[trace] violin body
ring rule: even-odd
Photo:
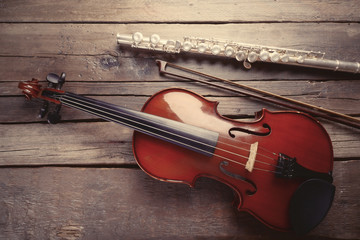
[[[238,210],[249,212],[265,224],[277,230],[288,231],[292,229],[289,213],[290,202],[295,192],[304,181],[301,177],[297,179],[288,179],[279,177],[274,174],[277,158],[273,153],[283,153],[289,156],[296,157],[297,162],[308,169],[317,172],[327,174],[331,173],[333,166],[333,154],[331,141],[325,129],[313,118],[308,115],[298,112],[271,112],[265,109],[258,113],[256,119],[252,122],[243,122],[225,118],[218,113],[216,108],[218,103],[209,101],[194,93],[180,89],[169,89],[160,92],[151,97],[141,111],[208,129],[220,133],[214,156],[208,157],[138,132],[134,132],[133,149],[135,157],[139,165],[146,173],[159,180],[170,182],[179,182],[194,186],[197,178],[202,177],[207,177],[215,179],[231,187],[234,191],[237,199],[236,203]],[[224,158],[244,163],[243,157],[237,157],[237,155],[249,156],[250,143],[258,142],[258,150],[257,159],[270,164],[260,163],[255,163],[255,167],[263,169],[250,172],[241,165],[228,161],[224,164]],[[264,128],[264,124],[271,127],[271,132],[265,135],[269,128]],[[236,177],[240,176],[248,181],[240,180]],[[247,131],[236,131],[236,129],[244,129]],[[231,134],[228,129],[235,129]],[[221,151],[217,149],[224,149],[227,151]],[[233,151],[237,154],[234,158]]]
[[[254,121],[238,121],[223,117],[217,111],[217,102],[209,101],[199,95],[183,89],[166,89],[152,96],[145,104],[141,112],[53,88],[42,88],[35,78],[31,81],[18,83],[27,99],[38,98],[57,104],[57,110],[63,105],[80,110],[134,129],[133,146],[134,155],[139,166],[151,176],[162,181],[183,183],[193,186],[199,177],[207,177],[215,179],[231,187],[235,191],[237,209],[248,212],[270,227],[282,231],[293,231],[303,234],[314,228],[326,215],[331,205],[335,190],[332,184],[333,152],[330,139],[324,128],[312,117],[303,113],[286,111],[272,112],[265,109],[257,113]],[[48,75],[50,82],[55,82],[55,75]],[[60,119],[58,116],[51,119]]]

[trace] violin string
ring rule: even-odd
[[[259,151],[258,150],[257,156],[261,156],[268,159],[273,161],[275,164],[277,160],[273,158],[276,157],[278,157],[278,154],[267,149],[263,147],[259,146],[258,149],[260,149],[267,152],[267,153],[271,154],[271,156],[267,156],[263,154],[259,153]],[[220,141],[217,142],[230,146],[234,148],[243,150],[249,152],[249,150],[236,145],[235,145]],[[231,138],[231,141],[239,142],[247,145],[250,146],[251,144],[244,141],[238,140],[239,139],[233,140]],[[257,160],[258,163],[261,163],[272,166],[277,167],[279,167],[275,165],[270,163]],[[139,116],[136,116],[138,119],[145,120]],[[121,113],[126,115],[130,116],[129,115],[125,113]],[[116,111],[117,110],[111,109],[112,111]],[[247,158],[248,157],[242,156],[243,158]],[[103,106],[101,107],[105,108],[107,107]],[[164,131],[161,129],[156,129],[159,130]],[[68,97],[72,97],[67,95],[66,95]],[[87,102],[86,102],[86,103],[90,104]],[[109,109],[108,107],[107,109]],[[167,133],[169,133],[168,131]],[[172,132],[171,134],[173,134]],[[181,135],[180,137],[182,137]],[[203,144],[202,142],[201,144]]]
[[[277,160],[272,157],[278,157],[278,154],[275,153],[260,146],[258,148],[263,150],[266,151],[271,154],[271,156],[267,156],[258,152],[257,155],[260,156],[264,157],[273,161],[276,162]],[[217,142],[239,149],[249,152],[249,150],[235,145],[220,141]],[[277,167],[276,165],[270,163],[257,160],[258,163],[261,163]],[[252,144],[243,141],[237,140],[231,140],[234,141],[246,144],[250,146]],[[138,119],[145,120],[139,116],[136,116]],[[124,113],[121,114],[127,115],[129,116],[128,114]],[[104,106],[101,107],[105,108],[110,109],[108,108]],[[66,95],[67,97],[71,97],[72,96]],[[111,109],[112,111],[116,111],[117,110]],[[248,157],[242,156],[243,158],[247,158]],[[156,129],[159,130],[164,131],[161,129]],[[89,102],[87,102],[85,103],[89,104]],[[146,127],[151,127],[149,126],[148,126]],[[167,133],[169,133],[168,131]],[[171,134],[173,134],[172,132]],[[180,137],[182,137],[181,135]],[[200,143],[199,141],[198,143]],[[201,144],[203,144],[202,142]]]
[[[100,115],[88,110],[86,110],[75,105],[73,105],[67,102],[64,102],[62,101],[65,105],[73,107],[89,113],[96,114],[94,115],[100,116],[106,120],[112,121],[118,123],[126,125],[124,123],[103,115]],[[206,150],[191,146],[194,148],[200,151],[211,154],[214,156],[242,166],[246,166],[246,164],[239,162],[234,160],[215,153],[212,153]],[[259,167],[254,167],[253,169],[265,172],[274,173],[276,174],[280,172],[278,172],[266,169],[258,168]],[[239,156],[245,158],[244,156],[231,152],[230,151],[231,154]],[[215,148],[223,151],[227,151],[226,150],[215,147]],[[156,135],[160,136],[162,135],[151,133],[154,135]],[[132,126],[131,127],[136,129],[136,127]],[[162,137],[166,139],[166,137],[164,137],[162,136]],[[254,160],[258,162],[260,161]],[[183,144],[186,145],[188,144]]]
[[[272,155],[273,156],[267,156],[263,154],[259,153],[256,154],[259,156],[261,156],[265,158],[269,158],[268,159],[276,161],[273,157],[278,157],[278,154],[260,146],[258,146],[258,149],[262,149],[262,150],[266,151]],[[218,141],[226,145],[230,146],[247,151],[250,151],[246,149],[241,147],[224,142]],[[245,144],[247,144],[249,147],[251,144],[244,141],[238,140],[233,140],[233,141]],[[269,164],[271,163],[267,163],[265,164]]]
[[[60,95],[60,99],[57,100],[59,100],[65,104],[78,109],[88,112],[101,117],[107,120],[108,120],[123,124],[136,129],[136,127],[134,126],[129,126],[129,125],[119,121],[111,118],[104,115],[99,114],[72,104],[71,103],[79,104],[84,106],[83,104],[70,100],[69,97],[74,99],[73,97],[66,95]],[[247,164],[241,163],[236,161],[217,154],[212,154],[220,158],[222,158],[231,162],[244,166]],[[224,149],[222,149],[215,147],[215,149],[221,150],[237,156],[243,158],[247,159],[247,157]],[[254,169],[270,172],[277,173],[274,171],[269,170],[265,169],[262,169],[254,167]],[[257,160],[256,159],[257,162],[274,166],[275,167],[280,167],[268,163]],[[203,149],[197,148],[196,147],[197,150],[211,154],[211,153]],[[86,102],[84,103],[92,105],[99,107],[99,106],[98,106],[92,103]],[[164,130],[155,128],[155,130],[162,131],[164,132]],[[184,136],[176,135],[181,138],[185,138]],[[175,135],[174,133],[165,131],[165,132]],[[105,112],[99,109],[98,109],[94,109],[98,111]],[[200,142],[199,143],[203,145],[207,145],[207,144]],[[90,106],[86,106],[84,107],[90,108],[94,108]],[[79,99],[75,99],[75,100],[80,101],[85,101]],[[106,112],[105,111],[106,114],[115,115],[110,113]],[[125,118],[120,116],[116,115],[115,114],[116,117]],[[164,137],[164,136],[158,134],[154,134],[159,136]],[[101,108],[107,108],[104,106],[100,106]],[[150,127],[154,129],[154,127],[146,125],[148,127]],[[145,125],[141,123],[137,122],[136,123],[143,125]],[[197,141],[192,139],[187,139],[193,141]],[[111,110],[116,112],[116,110],[112,109]],[[190,145],[190,147],[194,148],[195,147]],[[134,121],[130,119],[126,120],[132,121]],[[179,142],[183,145],[185,143]],[[145,130],[141,129],[139,129],[143,131]]]
[[[155,130],[164,132],[174,136],[177,136],[181,138],[202,144],[204,146],[206,146],[213,147],[205,143],[197,141],[193,139],[190,139],[180,135],[175,134],[172,132],[164,131],[166,130],[156,128],[152,126],[146,125],[139,122],[135,122],[138,124],[155,129]],[[235,155],[239,156],[239,157],[247,159],[247,157],[227,150],[216,147],[214,148]],[[281,167],[265,162],[257,160],[255,160],[256,162],[272,166],[277,168],[281,168]],[[93,113],[95,112],[88,111],[88,112],[99,116],[105,118],[105,116],[103,115]],[[86,102],[80,99],[75,99],[78,101],[78,100],[86,103],[87,104],[91,104],[93,103]],[[104,106],[99,106],[101,107],[109,110],[108,108]],[[120,115],[115,115],[116,117],[119,117],[124,119],[124,117],[118,116]],[[126,120],[134,122],[133,120],[125,118]],[[69,97],[74,99],[73,97],[66,95],[63,96]],[[106,112],[104,113],[109,114],[114,116],[114,115],[110,113]],[[131,125],[130,125],[126,125],[133,128],[135,127]],[[136,116],[139,119],[145,120],[140,117]],[[110,109],[110,110],[117,112],[116,110],[112,109]],[[116,121],[116,122],[124,124],[125,123],[121,122]],[[243,148],[239,148],[248,151],[250,150],[248,150]],[[83,105],[78,102],[76,102],[74,102],[78,104]],[[114,121],[114,119],[108,118],[112,121]],[[189,146],[193,148],[194,148],[194,146],[188,145]],[[85,109],[79,108],[83,111]],[[236,147],[238,146],[231,145],[231,146]],[[127,115],[126,113],[122,113],[122,114]],[[202,148],[201,151],[205,152]],[[68,99],[64,99],[68,101],[70,100]],[[100,111],[102,110],[96,109],[94,109]],[[195,149],[199,150],[201,149],[197,148]],[[76,108],[77,107],[72,105],[72,106]],[[165,136],[159,135],[160,136],[164,137]],[[227,144],[225,143],[223,142],[223,144]],[[209,153],[211,152],[207,152],[205,153]],[[85,106],[88,107],[90,106]]]
[[[271,160],[275,160],[273,158],[274,156],[277,157],[280,155],[267,149],[261,146],[258,146],[258,149],[260,149],[267,152],[267,153],[271,154],[271,156],[267,156],[263,154],[258,153],[257,155],[258,155],[262,156]],[[248,142],[236,139],[234,140],[233,141],[251,146],[251,143],[248,143]],[[222,142],[223,144],[231,146],[239,149],[246,150],[247,150],[247,149],[239,147],[235,145],[230,144],[223,142]]]
[[[72,103],[79,104],[73,101],[69,101],[68,99],[62,99],[61,102],[68,106],[82,110],[86,112],[94,114],[103,118],[106,120],[108,120],[125,125],[140,131],[140,130],[146,133],[150,133],[156,136],[162,137],[162,138],[174,141],[174,142],[178,142],[178,141],[170,139],[159,134],[156,134],[149,131],[147,131],[131,125],[131,126],[122,122],[107,116],[99,114],[96,113],[91,111],[84,108],[82,108],[76,105],[70,104]],[[245,164],[244,163],[236,162],[236,161],[217,154],[211,154],[213,155],[238,164],[245,166]],[[191,147],[196,149],[202,152],[206,153],[210,153],[209,151],[191,146]],[[190,146],[189,145],[183,143],[181,144]],[[102,110],[96,109],[97,111],[101,111]],[[245,156],[238,155],[238,156],[243,157]],[[115,116],[118,117],[120,116]]]
[[[258,152],[257,155],[257,156],[261,156],[276,162],[277,160],[272,157],[276,156],[277,158],[278,154],[272,152],[260,146],[257,148],[260,148],[267,151],[273,155],[271,156],[267,156]],[[247,152],[249,152],[249,150],[245,148],[235,145],[220,141],[217,142],[230,146],[234,148],[243,150]],[[275,167],[279,167],[275,165],[267,162],[259,161],[261,160],[256,160],[257,162]],[[246,144],[250,146],[252,144],[243,141],[237,140],[230,140]],[[136,116],[138,119],[145,120],[139,116]],[[108,107],[102,106],[104,108],[110,109]],[[129,115],[125,113],[121,113],[128,116],[130,116]],[[158,130],[163,131],[165,130],[159,129],[155,129]],[[116,112],[116,110],[112,109],[109,110],[111,110]],[[247,158],[246,156],[242,156],[240,157]],[[176,136],[183,137],[183,136],[176,135]],[[68,97],[72,97],[67,95],[66,95]],[[150,126],[147,125],[147,127],[151,127]],[[205,143],[197,142],[203,144]],[[88,102],[85,103],[89,104]],[[174,136],[174,133],[170,133],[173,134]],[[151,125],[152,129],[153,127]],[[165,132],[168,133],[170,132]],[[206,145],[209,146],[211,145]]]

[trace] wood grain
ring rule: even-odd
[[[358,8],[358,2],[354,0],[344,2],[340,0],[332,1],[309,0],[298,2],[288,0],[284,1],[265,1],[261,2],[248,0],[244,1],[184,1],[180,0],[170,1],[149,1],[143,0],[134,2],[132,1],[117,1],[113,0],[103,1],[88,0],[77,4],[70,0],[63,1],[47,0],[37,0],[29,2],[16,1],[12,0],[1,1],[0,16],[0,21],[5,22],[122,22],[237,22],[274,22],[299,21],[303,22],[344,21],[359,21]]]
[[[0,227],[0,239],[135,239],[145,239],[162,237],[162,239],[179,238],[184,239],[205,238],[260,239],[340,239],[358,239],[360,235],[357,225],[360,212],[358,207],[360,195],[359,186],[355,181],[360,161],[335,162],[334,180],[337,187],[333,205],[324,221],[305,238],[289,233],[281,233],[268,229],[248,214],[243,212],[237,212],[231,205],[233,196],[232,192],[228,187],[213,180],[201,178],[194,189],[182,184],[167,183],[154,180],[138,169],[100,168],[36,168],[0,169],[1,210]]]
[[[29,80],[34,77],[44,81],[46,76],[50,71],[59,74],[62,72],[67,72],[67,79],[71,81],[111,82],[118,81],[125,82],[129,81],[134,82],[144,82],[165,81],[168,79],[159,75],[155,60],[160,59],[210,74],[231,80],[258,81],[264,80],[269,81],[286,80],[313,81],[344,80],[349,80],[356,79],[356,75],[349,73],[345,73],[291,66],[286,66],[275,64],[258,62],[253,64],[252,70],[245,70],[241,63],[233,59],[226,59],[182,54],[178,56],[172,56],[164,54],[158,54],[141,52],[140,56],[132,57],[122,57],[117,55],[121,54],[116,52],[89,56],[84,55],[74,56],[68,56],[58,55],[31,57],[4,56],[0,58],[0,69],[3,74],[0,77],[0,83],[12,81],[16,82],[20,81]],[[123,50],[119,49],[120,52],[124,51],[128,52],[132,49]]]
[[[230,40],[239,42],[298,49],[303,49],[326,52],[329,58],[341,57],[348,61],[355,61],[357,57],[353,52],[358,52],[360,47],[353,43],[359,40],[360,26],[356,23],[345,24],[337,23],[283,23],[267,24],[263,23],[251,24],[221,24],[217,25],[207,24],[111,24],[46,24],[40,23],[14,24],[0,23],[1,34],[0,43],[1,43],[0,56],[42,56],[46,57],[54,55],[93,55],[113,53],[117,51],[116,34],[121,33],[130,34],[136,31],[140,31],[146,36],[156,33],[165,39],[182,39],[185,35]],[[129,57],[137,53],[133,51],[120,52],[120,56]],[[201,36],[199,36],[199,28],[201,28]]]
[[[11,125],[0,125],[1,140],[0,165],[4,166],[21,165],[19,166],[30,165],[92,165],[90,164],[101,165],[109,164],[116,165],[122,165],[135,164],[134,158],[132,152],[132,130],[114,123],[100,122],[91,122],[87,123],[65,123],[54,125],[50,125],[46,123],[22,124],[16,124],[16,128]],[[326,124],[325,126],[329,133],[333,144],[335,157],[339,159],[350,158],[360,158],[359,145],[360,132],[355,132],[350,129]]]
[[[48,72],[59,72],[66,71],[73,80],[86,81],[159,81],[158,71],[153,61],[159,58],[212,74],[235,80],[268,80],[287,79],[308,80],[353,79],[353,74],[334,73],[330,71],[318,70],[261,63],[255,63],[252,70],[246,72],[241,64],[234,59],[227,59],[212,57],[206,57],[193,54],[181,54],[177,56],[136,50],[118,46],[115,39],[116,33],[131,33],[135,31],[141,31],[145,34],[149,35],[155,32],[165,38],[180,39],[185,35],[198,36],[198,28],[202,29],[202,37],[230,39],[241,42],[326,52],[326,58],[355,61],[360,50],[359,44],[353,44],[360,41],[360,29],[358,24],[323,23],[315,24],[311,23],[243,24],[225,24],[221,25],[201,24],[178,24],[174,25],[162,24],[39,24],[4,24],[0,25],[0,71],[4,73],[0,75],[0,81],[26,80],[30,77],[44,78]],[[307,36],[304,38],[298,36]]]
[[[360,239],[359,185],[358,181],[360,157],[360,131],[319,119],[328,132],[333,143],[335,157],[334,176],[336,188],[335,201],[326,219],[307,236],[295,236],[290,233],[279,233],[268,229],[248,214],[237,212],[231,205],[233,194],[229,188],[213,180],[201,179],[194,190],[185,185],[164,183],[151,179],[136,166],[131,148],[132,130],[68,108],[61,110],[63,123],[48,126],[45,119],[36,118],[42,101],[26,101],[17,87],[18,82],[29,80],[34,77],[43,80],[49,72],[67,72],[67,82],[63,89],[137,110],[157,91],[170,87],[187,88],[220,103],[218,107],[220,114],[243,120],[251,120],[254,113],[264,107],[271,110],[282,110],[282,108],[197,84],[159,75],[154,59],[161,59],[251,86],[354,116],[360,117],[360,88],[359,75],[265,63],[254,63],[251,71],[246,71],[237,60],[189,54],[173,55],[136,50],[116,45],[116,34],[140,31],[146,36],[155,33],[166,39],[180,39],[185,36],[226,39],[239,42],[325,52],[325,58],[359,62],[360,44],[360,9],[356,0],[252,1],[195,1],[191,0],[157,1],[122,1],[106,0],[102,1],[0,0],[0,239],[256,239]]]

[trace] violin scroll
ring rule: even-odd
[[[39,83],[39,80],[33,78],[31,81],[21,82],[19,83],[18,87],[23,90],[24,96],[25,94],[26,99],[30,100],[33,98],[40,98],[44,100],[44,101],[39,113],[39,118],[43,118],[48,112],[50,102],[57,104],[53,111],[48,114],[48,122],[54,124],[58,123],[60,121],[61,117],[59,113],[61,108],[61,103],[57,100],[47,96],[44,92],[56,92],[60,93],[60,90],[65,81],[66,74],[64,72],[59,76],[53,73],[49,73],[46,78],[48,83],[48,87],[44,89],[42,87]]]
[[[40,91],[41,93],[42,87],[38,82],[39,82],[38,79],[33,78],[31,81],[21,82],[19,83],[18,87],[23,90],[23,94],[25,95],[26,99],[31,100],[34,96],[34,98],[38,98]]]

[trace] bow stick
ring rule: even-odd
[[[356,128],[360,129],[360,119],[353,117],[327,109],[279,95],[262,90],[256,88],[233,82],[229,80],[213,76],[190,69],[180,66],[161,60],[156,60],[157,65],[158,64],[160,73],[174,76],[197,82],[203,83],[209,85],[234,92],[255,98],[275,104],[294,109],[300,111],[332,121]],[[168,68],[172,68],[181,72],[185,73],[189,73],[190,75],[203,77],[205,79],[200,79],[173,72],[168,71]],[[220,82],[228,84],[233,87],[220,85],[208,80],[215,80],[216,82]]]

